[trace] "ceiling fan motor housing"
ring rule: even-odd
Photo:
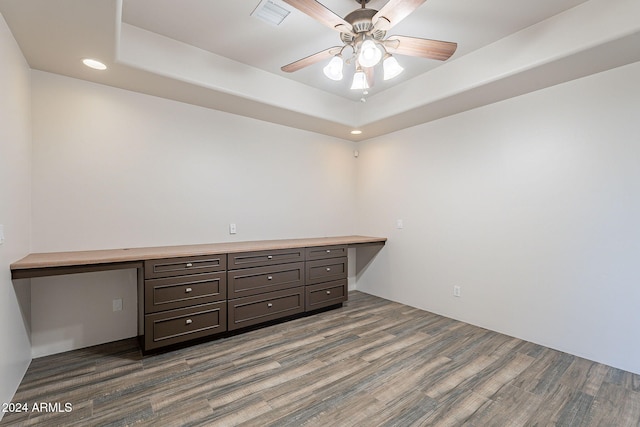
[[[353,31],[356,35],[345,33],[341,33],[341,40],[347,44],[351,43],[357,38],[356,36],[367,34],[371,32],[370,36],[375,40],[382,40],[386,34],[386,31],[382,30],[377,30],[370,32],[375,28],[372,20],[378,11],[373,9],[361,8],[354,11],[345,16],[344,20],[348,22],[352,27]]]

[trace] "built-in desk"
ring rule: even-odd
[[[219,243],[192,245],[30,254],[10,266],[13,279],[18,279],[98,271],[135,268],[138,272],[139,332],[143,335],[142,348],[146,351],[213,335],[340,304],[347,300],[347,248],[368,245],[385,245],[386,238],[359,236],[340,236],[334,237]]]

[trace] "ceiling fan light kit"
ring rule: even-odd
[[[359,70],[355,72],[352,83],[351,88],[353,90],[362,90],[367,89],[370,87],[369,86],[366,75],[362,70]]]
[[[334,56],[330,61],[323,69],[325,76],[334,81],[339,81],[343,79],[343,70],[344,62],[342,57],[339,53],[338,55]]]
[[[398,76],[404,69],[392,54],[396,54],[419,57],[444,61],[453,55],[457,47],[456,43],[405,36],[392,36],[385,39],[387,32],[423,4],[427,0],[390,0],[378,11],[366,8],[367,0],[356,0],[362,7],[341,18],[316,0],[282,0],[286,3],[339,33],[344,46],[336,53],[337,47],[332,47],[284,66],[280,69],[286,72],[293,72],[331,57],[330,61],[323,69],[325,76],[334,81],[342,80],[345,64],[355,63],[356,68],[351,86],[352,90],[362,90],[370,88],[374,82],[374,68],[383,60],[383,78],[387,81]],[[347,46],[351,47],[354,56],[345,61],[342,57],[342,52]]]
[[[379,63],[383,55],[382,51],[378,47],[376,43],[371,39],[367,39],[360,45],[358,57],[358,62],[361,66],[366,68],[373,67]]]
[[[397,76],[402,73],[404,69],[398,62],[396,58],[389,54],[386,54],[383,63],[384,81],[389,80]]]

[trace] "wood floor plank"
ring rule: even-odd
[[[387,426],[401,426],[424,425],[425,421],[435,410],[438,406],[438,402],[419,390],[414,390],[401,394],[395,395],[394,399],[386,403],[384,407],[376,413],[369,419],[374,425]]]
[[[371,417],[382,408],[382,404],[374,399],[369,393],[362,391],[354,395],[349,399],[336,399],[325,409],[309,420],[309,423],[320,426],[336,426],[353,427],[366,425],[371,421]]]
[[[298,366],[291,366],[286,369],[278,370],[278,372],[267,376],[260,377],[254,381],[239,383],[234,383],[232,387],[222,393],[218,390],[211,389],[207,396],[212,407],[220,407],[251,394],[260,392],[280,385],[326,366],[322,361],[314,361],[312,362],[299,364]]]
[[[536,395],[510,384],[503,387],[494,395],[491,403],[475,413],[473,418],[468,420],[465,424],[470,427],[502,427],[506,426],[513,427],[517,427],[534,425],[528,422],[534,417],[538,409],[544,400],[542,396]]]
[[[323,354],[319,356],[320,359],[329,365],[335,364],[339,362],[357,355],[361,357],[368,353],[373,352],[383,347],[391,341],[395,340],[396,336],[384,332],[380,332],[376,334],[361,336],[357,346],[352,346],[348,348],[340,347],[323,352]]]
[[[529,419],[526,423],[533,425],[543,425],[554,426],[559,424],[561,418],[566,418],[566,415],[564,414],[565,406],[574,399],[577,392],[563,385],[558,384],[552,389],[544,389],[546,390],[543,394],[537,390],[532,394],[543,395],[544,398],[537,410]]]
[[[491,358],[484,356],[476,357],[471,363],[468,363],[455,369],[434,384],[428,387],[425,391],[427,395],[435,399],[439,399],[444,395],[449,393],[463,383],[479,373],[495,361]]]
[[[329,365],[275,388],[263,390],[260,394],[274,410],[260,417],[259,422],[252,421],[247,425],[280,425],[287,420],[291,421],[302,418],[309,422],[308,418],[316,415],[316,411],[310,408],[317,408],[323,405],[327,405],[326,396],[341,396],[343,400],[348,400],[346,395],[334,392],[334,390],[341,390],[345,384],[353,383],[357,375],[367,374],[368,363],[358,358],[347,360],[343,369],[336,370],[334,366]]]
[[[559,383],[580,391],[592,397],[596,396],[607,374],[608,367],[585,359],[575,358],[567,370],[560,379]]]
[[[400,396],[406,395],[416,390],[423,389],[425,384],[429,382],[426,379],[429,374],[435,370],[444,367],[451,362],[451,359],[442,356],[426,362],[417,363],[408,369],[412,372],[412,376],[398,375],[370,390],[371,393],[380,401],[387,404],[395,400]],[[419,394],[428,397],[435,401],[434,399],[421,390]]]
[[[536,359],[529,369],[523,372],[519,377],[515,379],[516,385],[535,394],[552,394],[561,378],[576,357],[570,355],[549,349],[545,349]]]
[[[272,375],[264,375],[268,372],[279,371],[281,365],[273,360],[268,363],[260,363],[236,369],[218,378],[212,379],[211,376],[201,375],[196,378],[191,378],[191,381],[185,381],[178,384],[173,383],[171,388],[165,392],[153,395],[151,399],[151,403],[156,411],[165,408],[176,405],[180,402],[186,401],[192,398],[198,398],[208,394],[217,392],[217,390],[227,387],[232,387],[236,388],[240,384],[252,383],[255,378],[264,378],[268,381],[272,380]]]
[[[201,423],[204,422],[208,425],[235,426],[240,424],[246,421],[258,418],[262,415],[274,410],[268,403],[261,399],[256,397],[252,397],[248,400],[240,400],[225,406],[223,412],[216,408],[215,416],[200,420]],[[161,418],[158,420],[163,423],[164,419]]]
[[[592,405],[590,412],[585,417],[589,421],[584,425],[593,426],[640,426],[640,393],[628,389],[621,385],[604,382]]]
[[[480,412],[491,404],[491,400],[486,398],[467,389],[459,389],[448,395],[446,399],[440,401],[434,412],[424,421],[426,425],[435,425],[445,427],[451,427],[460,426],[468,422],[476,412]]]
[[[521,340],[359,292],[352,292],[343,307],[244,333],[142,358],[135,338],[33,360],[12,402],[72,403],[73,409],[70,413],[38,411],[5,414],[0,426],[76,426],[99,425],[122,426],[322,426],[472,426],[476,427],[557,426],[591,426],[640,427],[640,376]]]
[[[427,340],[429,336],[423,333],[417,333],[407,337],[402,337],[374,351],[367,352],[362,358],[365,360],[370,362],[383,357],[389,357],[393,354],[403,350],[410,346],[419,342]]]
[[[509,360],[508,358],[494,359],[497,362],[492,364],[493,370],[484,371],[482,377],[478,379],[474,385],[469,385],[476,393],[491,399],[505,386],[511,383],[514,379],[531,365],[535,361],[533,357],[523,354],[517,353]]]
[[[312,376],[295,381],[291,381],[286,384],[275,389],[266,391],[262,394],[272,408],[281,408],[286,406],[293,402],[298,402],[303,399],[308,398],[315,398],[314,393],[321,389],[331,386],[340,386],[339,381],[357,372],[364,370],[368,363],[359,358],[345,360],[346,366],[341,369],[337,370],[331,365],[327,365],[315,371]]]

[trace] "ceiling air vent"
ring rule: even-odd
[[[277,1],[273,0],[262,0],[250,15],[260,19],[272,25],[277,26],[281,25],[285,18],[289,15],[291,11],[287,9]]]

